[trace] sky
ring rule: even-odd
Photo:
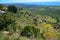
[[[0,0],[0,3],[17,3],[28,2],[60,2],[60,0]]]

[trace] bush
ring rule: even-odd
[[[52,23],[57,23],[57,19],[53,19],[53,17],[51,20],[47,20]]]
[[[0,5],[0,10],[2,10],[4,6],[1,4]]]
[[[10,12],[6,12],[8,13],[0,14],[0,30],[4,29],[2,28],[7,28],[8,26],[8,25],[16,23],[15,22],[15,14],[14,14]]]
[[[53,32],[45,32],[44,35],[45,40],[57,40],[57,35]]]
[[[8,10],[15,13],[17,12],[17,7],[13,5],[9,5],[11,6],[8,6]]]
[[[39,36],[36,34],[39,34],[40,30],[39,32],[39,29],[32,26],[26,26],[24,27],[26,28],[22,29],[21,36],[25,36],[30,37],[34,35],[34,37],[35,37]]]

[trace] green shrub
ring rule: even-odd
[[[8,25],[16,23],[15,22],[15,14],[14,14],[11,12],[7,12],[3,14],[0,14],[0,30],[4,28],[7,28],[8,26]]]
[[[32,26],[26,26],[24,27],[26,28],[22,29],[21,36],[25,36],[30,37],[34,35],[34,37],[37,37],[40,31],[39,30],[39,29]]]
[[[57,19],[50,19],[52,20],[47,20],[52,23],[56,23],[57,21]]]
[[[8,10],[15,13],[17,12],[17,7],[13,5],[9,5],[11,6],[8,6]]]
[[[15,40],[20,40],[19,36],[18,38],[13,39]]]
[[[4,6],[1,4],[0,5],[0,10],[2,10]]]

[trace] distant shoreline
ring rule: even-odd
[[[19,4],[30,5],[43,5],[50,6],[48,5],[55,6],[60,6],[60,2],[22,2],[20,3],[0,3],[1,4]]]

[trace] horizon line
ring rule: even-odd
[[[34,2],[12,2],[15,3],[36,3]],[[60,1],[48,1],[49,2],[60,2]],[[10,2],[3,2],[6,3],[12,3]],[[38,1],[37,3],[39,3]],[[0,3],[1,3],[1,2],[0,1]],[[42,3],[42,2],[41,1],[41,3]],[[46,1],[46,2],[47,2],[47,1]]]

